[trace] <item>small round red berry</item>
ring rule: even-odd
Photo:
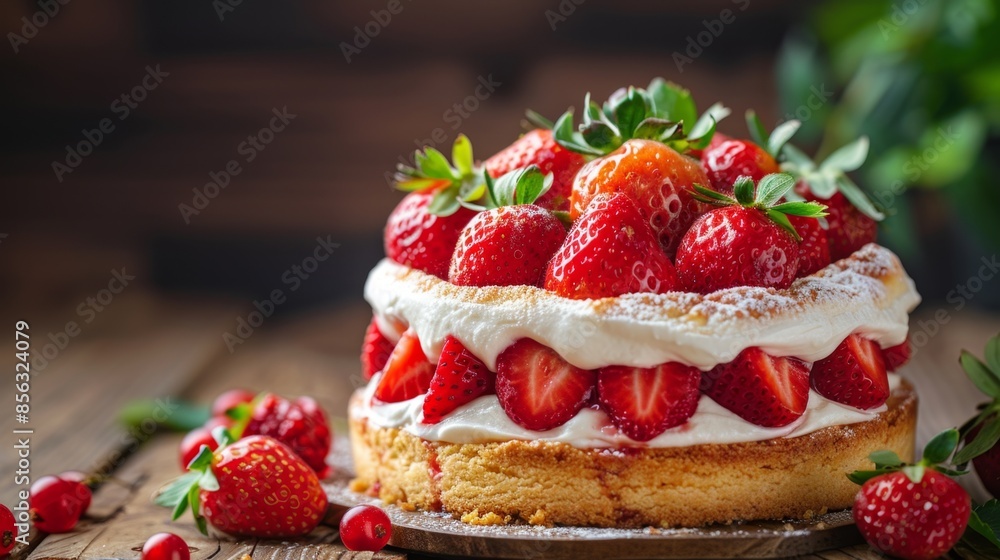
[[[186,542],[180,537],[171,533],[164,532],[155,534],[147,540],[142,549],[141,560],[190,560],[190,553]]]
[[[188,466],[191,462],[199,453],[203,445],[207,445],[212,452],[217,448],[218,444],[212,435],[211,430],[205,427],[193,429],[182,440],[179,447],[179,459],[182,470],[186,471]]]
[[[39,479],[30,487],[30,514],[35,527],[42,531],[49,533],[63,533],[72,530],[78,521],[82,511],[83,501],[77,494],[79,483],[64,480],[55,476],[48,475]]]
[[[74,494],[81,502],[81,506],[80,515],[82,516],[88,511],[92,501],[92,490],[87,484],[88,476],[80,471],[67,471],[59,475],[58,478],[76,484]]]
[[[380,508],[370,505],[361,505],[349,509],[344,515],[340,522],[340,537],[345,547],[353,551],[379,551],[387,544],[391,536],[392,527],[388,515]]]
[[[211,411],[213,416],[225,416],[226,411],[241,404],[253,401],[256,395],[254,393],[244,389],[232,389],[221,394],[214,400]]]
[[[7,555],[15,546],[18,533],[14,515],[6,506],[0,504],[0,556]]]

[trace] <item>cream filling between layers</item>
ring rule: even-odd
[[[891,250],[870,243],[847,259],[841,260],[810,276],[796,280],[788,291],[742,286],[705,295],[688,293],[634,294],[596,300],[571,300],[532,286],[496,287],[460,287],[384,258],[371,272],[365,285],[365,297],[371,305],[383,334],[398,339],[400,322],[415,330],[426,355],[433,360],[438,356],[446,336],[453,335],[495,372],[497,355],[518,339],[528,337],[552,348],[567,361],[586,370],[615,364],[646,368],[672,361],[692,365],[706,371],[718,364],[730,362],[744,349],[755,345],[774,356],[794,356],[810,363],[828,356],[850,333],[858,333],[888,347],[904,342],[908,329],[908,314],[921,300],[912,282]]]
[[[484,395],[458,408],[436,424],[422,424],[423,395],[401,402],[372,405],[372,395],[379,379],[378,373],[364,390],[360,404],[353,407],[349,413],[356,418],[366,418],[370,425],[381,428],[397,428],[429,441],[463,444],[515,440],[563,442],[577,448],[608,448],[639,445],[618,430],[603,411],[585,408],[561,427],[543,432],[530,431],[514,423],[503,410],[496,395]],[[668,430],[642,445],[650,448],[683,447],[704,444],[722,444],[759,441],[782,437],[799,437],[827,427],[865,422],[886,409],[885,405],[867,412],[833,402],[810,390],[807,410],[800,419],[788,426],[777,428],[764,428],[743,420],[705,395],[701,395],[697,410],[686,424]],[[895,391],[900,383],[900,376],[889,373],[890,388]]]

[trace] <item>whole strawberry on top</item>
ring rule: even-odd
[[[717,133],[701,155],[701,166],[705,171],[713,190],[731,195],[733,186],[739,177],[746,176],[757,182],[767,175],[781,171],[777,160],[784,145],[799,128],[800,122],[796,120],[787,121],[775,129],[774,133],[768,134],[752,111],[747,114],[748,125],[756,142],[748,140],[733,138]]]
[[[233,442],[229,433],[221,427],[214,431],[220,447],[214,452],[205,447],[192,463],[189,472],[177,479],[154,500],[157,504],[173,508],[173,519],[177,519],[190,507],[200,532],[207,534],[207,523],[225,533],[236,536],[283,538],[303,536],[315,528],[326,513],[327,497],[313,469],[285,445],[267,436],[252,436]]]
[[[540,128],[527,132],[512,144],[486,160],[483,165],[491,177],[496,179],[512,171],[535,164],[543,174],[553,174],[553,181],[550,189],[538,197],[535,204],[554,211],[568,211],[571,190],[574,178],[585,162],[584,156],[566,149],[556,142],[551,130]]]
[[[571,217],[575,219],[582,215],[595,197],[600,194],[624,193],[631,198],[645,221],[649,223],[667,254],[672,256],[683,233],[706,207],[693,198],[690,191],[694,184],[708,184],[708,179],[697,160],[683,154],[706,147],[714,134],[716,121],[728,114],[728,110],[717,104],[699,118],[690,92],[657,78],[645,89],[632,87],[616,91],[601,107],[586,97],[580,126],[573,128],[573,111],[566,111],[553,127],[556,142],[570,150],[596,157],[581,168],[574,181],[570,202]]]
[[[972,512],[970,496],[949,474],[961,474],[942,465],[953,453],[958,443],[960,433],[953,429],[935,436],[926,446],[921,460],[913,465],[905,464],[894,452],[885,450],[872,453],[870,457],[876,468],[868,471],[857,471],[848,475],[851,480],[862,486],[856,497],[853,512],[855,523],[869,545],[883,553],[909,560],[933,559],[945,554],[963,537]]]
[[[718,207],[699,217],[680,241],[675,264],[681,285],[688,291],[703,293],[739,286],[756,286],[783,289],[789,287],[797,275],[799,263],[798,242],[800,238],[788,219],[788,214],[817,219],[825,214],[823,205],[809,202],[778,202],[794,186],[794,180],[786,174],[772,174],[763,178],[756,190],[753,181],[743,176],[734,185],[735,199],[697,184],[695,196],[704,202]]]
[[[575,221],[563,244],[549,262],[544,283],[545,288],[561,296],[576,299],[594,299],[638,292],[664,293],[678,289],[677,275],[673,265],[661,248],[653,231],[629,197],[622,193],[596,195],[582,216]]]
[[[397,206],[389,216],[384,231],[384,245],[386,256],[397,262],[446,280],[452,252],[463,227],[475,215],[475,211],[463,206],[463,202],[480,198],[484,191],[481,175],[474,167],[471,143],[465,135],[459,135],[453,146],[453,164],[449,163],[443,154],[432,147],[415,153],[415,167],[400,165],[395,178],[397,188],[410,192]]]
[[[553,175],[543,175],[537,166],[532,165],[509,173],[494,181],[487,175],[487,186],[491,208],[478,213],[461,232],[452,257],[448,278],[453,284],[467,286],[504,286],[523,285],[540,286],[547,262],[563,242],[567,231],[562,223],[551,211],[534,204],[538,197],[548,191],[552,184]]]

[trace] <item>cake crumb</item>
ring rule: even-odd
[[[248,554],[244,553],[241,557],[240,560],[252,560],[252,557]]]
[[[786,531],[792,531],[795,529],[793,525],[790,523],[785,523],[784,526],[783,526]]]
[[[417,509],[414,504],[404,501],[398,501],[397,506],[404,511],[411,512],[416,511]]]
[[[461,521],[468,524],[473,525],[485,526],[492,525],[505,525],[511,522],[511,516],[501,516],[493,512],[488,512],[482,515],[481,516],[478,509],[474,509],[474,510],[461,516]]]
[[[533,525],[550,526],[552,525],[547,521],[547,512],[543,509],[538,509],[535,513],[531,515],[528,519],[529,524]]]
[[[364,481],[356,478],[351,480],[349,484],[349,489],[354,492],[359,493],[365,493],[369,485]],[[244,558],[240,560],[245,560]]]

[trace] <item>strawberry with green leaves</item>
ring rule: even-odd
[[[549,260],[562,243],[566,235],[566,229],[554,213],[533,203],[552,186],[553,174],[544,175],[536,165],[509,172],[494,182],[487,174],[487,186],[491,208],[478,213],[461,232],[452,257],[448,278],[453,284],[465,286],[508,286],[521,285],[540,286]]]
[[[190,507],[200,532],[207,534],[207,525],[233,536],[276,538],[292,538],[306,535],[316,527],[326,513],[327,497],[313,469],[285,445],[267,436],[250,436],[234,442],[226,430],[220,427],[215,432],[220,447],[214,452],[204,447],[192,463],[189,472],[177,479],[155,499],[157,504],[173,508],[173,519],[177,519]]]
[[[640,292],[663,293],[678,289],[677,275],[673,265],[660,247],[655,234],[629,197],[621,193],[599,195],[593,199],[586,212],[574,222],[563,244],[549,262],[544,283],[545,289],[564,297],[575,299],[596,299]]]
[[[551,129],[539,128],[527,132],[512,144],[486,160],[483,165],[491,177],[496,179],[512,171],[534,165],[538,167],[543,174],[553,174],[553,181],[550,189],[538,197],[534,204],[553,211],[568,211],[571,188],[576,174],[586,161],[583,155],[566,149],[556,142]]]
[[[716,121],[728,114],[728,110],[717,104],[699,118],[692,97],[686,89],[656,79],[645,89],[632,87],[615,92],[601,107],[586,97],[580,125],[574,128],[572,111],[567,111],[554,125],[555,140],[566,148],[596,158],[586,164],[576,175],[570,199],[570,213],[574,220],[583,214],[594,198],[601,194],[623,193],[629,197],[655,232],[660,243],[669,256],[673,256],[681,237],[691,224],[706,208],[691,195],[693,184],[708,184],[708,179],[697,160],[683,154],[706,147],[714,134]]]
[[[733,186],[740,177],[747,176],[757,183],[768,174],[781,172],[777,159],[784,145],[798,129],[801,123],[795,120],[785,122],[768,135],[754,114],[751,110],[747,115],[748,124],[755,141],[731,138],[717,134],[701,155],[701,166],[705,171],[712,189],[718,192],[731,195]]]
[[[883,553],[906,559],[917,560],[937,558],[952,548],[963,537],[972,514],[971,500],[967,492],[948,475],[962,474],[940,464],[951,458],[959,440],[959,431],[949,430],[933,438],[926,446],[921,460],[914,465],[905,464],[896,453],[886,450],[872,453],[870,457],[876,468],[868,471],[857,471],[847,476],[862,487],[856,496],[853,512],[855,523],[869,545]]]
[[[962,351],[960,363],[969,378],[991,401],[980,405],[978,414],[963,425],[961,431],[965,443],[955,457],[955,464],[965,464],[971,460],[980,479],[988,491],[995,497],[1000,497],[1000,437],[1000,335],[996,335],[987,342],[984,355],[985,361],[979,359],[967,351]]]
[[[400,165],[396,177],[396,187],[409,193],[389,215],[384,232],[384,245],[386,256],[396,262],[428,273],[446,280],[451,256],[462,228],[474,217],[476,211],[465,206],[482,197],[485,188],[479,170],[474,167],[471,143],[465,135],[459,135],[453,146],[453,165],[437,149],[429,148],[415,153],[415,167]]]
[[[831,259],[835,261],[845,258],[866,244],[875,241],[877,233],[877,222],[884,219],[884,214],[878,210],[859,187],[846,174],[857,169],[864,163],[868,153],[869,143],[867,137],[863,137],[834,151],[823,162],[818,164],[794,146],[785,145],[782,151],[785,160],[781,166],[782,171],[790,174],[798,180],[794,194],[807,200],[819,202],[827,206],[827,236]]]
[[[734,185],[734,198],[697,185],[695,195],[700,200],[718,207],[699,217],[684,236],[678,248],[675,264],[681,285],[688,291],[704,293],[740,286],[756,286],[783,289],[789,287],[797,275],[799,264],[799,235],[789,221],[789,215],[813,218],[824,216],[824,206],[815,203],[799,202],[778,203],[793,186],[794,180],[786,174],[772,174],[763,178],[756,190],[753,181],[743,176]]]

